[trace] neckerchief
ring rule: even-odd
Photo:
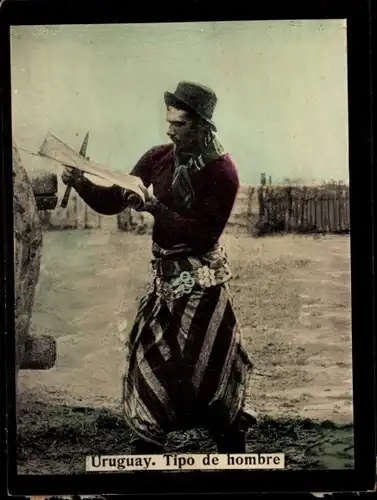
[[[189,156],[188,160],[184,163],[180,163],[175,155],[176,167],[173,175],[172,188],[176,202],[176,203],[183,208],[190,209],[195,201],[195,193],[191,182],[190,175],[193,172],[201,170],[207,163],[224,155],[224,149],[217,136],[212,132],[203,149],[200,153]]]

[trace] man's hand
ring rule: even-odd
[[[140,184],[139,187],[143,194],[145,199],[144,206],[143,204],[139,211],[145,211],[150,213],[153,214],[158,202],[157,198],[154,196],[153,191],[153,187],[152,185],[148,188],[145,187],[144,184]]]
[[[83,174],[80,170],[70,167],[65,167],[61,176],[61,178],[64,184],[68,186],[74,186],[78,183],[83,179]]]

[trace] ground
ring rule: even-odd
[[[285,452],[287,468],[334,468],[353,467],[353,439],[349,237],[344,235],[320,237],[287,235],[257,238],[233,232],[222,237],[234,274],[232,289],[246,347],[255,365],[255,370],[247,396],[247,404],[260,414],[260,425],[248,436],[248,452]],[[123,373],[123,346],[147,279],[148,260],[150,256],[150,236],[122,233],[109,226],[91,231],[58,231],[45,233],[42,269],[33,319],[33,331],[52,334],[57,339],[58,355],[56,366],[48,371],[25,371],[20,373],[19,473],[75,473],[84,471],[84,455],[129,453],[129,436],[120,417],[121,377]],[[215,451],[214,444],[203,430],[170,435],[170,447],[183,452]]]

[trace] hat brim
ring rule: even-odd
[[[204,120],[210,124],[213,128],[216,133],[217,129],[217,128],[213,120],[209,119],[201,114],[196,110],[187,102],[179,98],[174,94],[170,92],[166,91],[164,94],[164,99],[166,106],[170,106],[180,108],[180,105],[187,108],[199,116]]]

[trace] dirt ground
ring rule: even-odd
[[[353,468],[353,438],[349,236],[272,236],[258,239],[234,232],[222,236],[234,274],[232,286],[239,320],[247,349],[256,366],[246,401],[260,415],[260,425],[248,436],[248,452],[285,452],[287,468]],[[119,416],[123,362],[123,346],[146,282],[151,236],[122,233],[109,226],[101,230],[45,232],[43,261],[33,323],[33,331],[52,334],[57,340],[58,357],[56,366],[48,371],[22,371],[19,380],[20,421],[19,430],[19,473],[63,473],[84,472],[84,455],[127,453],[130,437]],[[173,435],[169,438],[172,449],[188,452],[214,451],[214,444],[201,429]]]

